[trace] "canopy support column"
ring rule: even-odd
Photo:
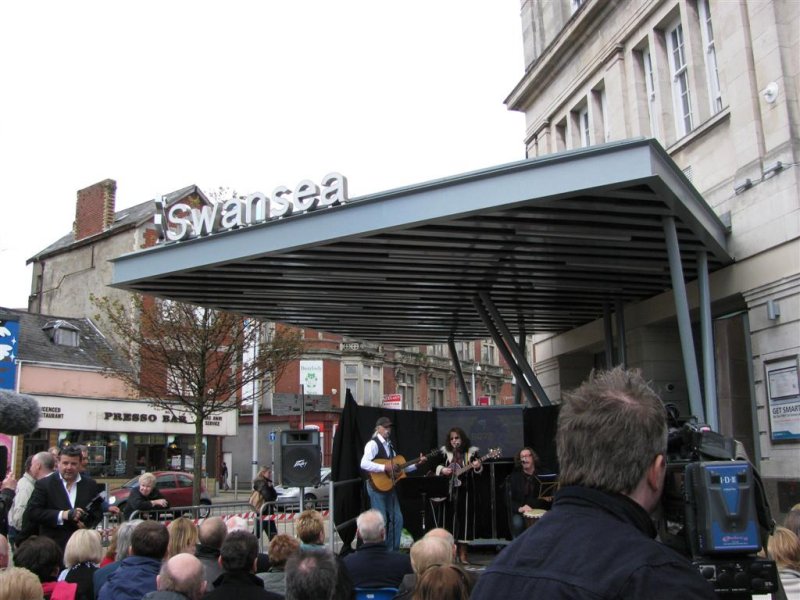
[[[480,292],[474,302],[479,314],[484,321],[504,358],[516,377],[523,392],[531,405],[547,406],[551,403],[534,372],[520,348],[516,343],[500,314],[486,292]]]
[[[682,355],[691,412],[701,421],[705,420],[693,339],[687,295],[679,247],[676,225],[673,217],[668,216],[663,218],[662,222],[668,254],[670,272],[682,351]]]
[[[708,259],[706,251],[699,251],[697,255],[698,283],[700,310],[702,353],[704,380],[704,393],[706,413],[706,422],[715,431],[719,431],[719,423],[716,388],[716,377],[714,355],[713,326],[710,304],[710,293],[708,269]]]
[[[447,342],[451,357],[456,373],[456,379],[465,405],[470,406],[469,395],[464,378],[463,371],[453,337],[449,337]]]

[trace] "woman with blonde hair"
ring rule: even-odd
[[[70,537],[65,548],[64,557],[65,568],[60,574],[57,580],[77,584],[76,600],[94,600],[93,576],[103,557],[103,551],[100,534],[97,530],[89,529],[78,529]]]
[[[5,569],[0,570],[0,600],[43,600],[43,590],[40,582],[37,576],[29,570],[19,567],[10,567]]]
[[[126,520],[130,519],[134,512],[138,512],[137,518],[149,518],[149,513],[142,514],[142,511],[167,508],[168,502],[156,487],[157,478],[153,473],[146,472],[139,476],[138,487],[132,488],[124,508],[124,515]]]
[[[768,554],[776,563],[780,579],[788,599],[800,598],[800,540],[794,532],[784,527],[778,526],[769,538],[767,549]]]
[[[181,553],[195,554],[196,546],[198,542],[198,531],[197,527],[191,519],[185,517],[181,517],[172,521],[167,528],[169,533],[169,541],[167,553],[167,559]]]

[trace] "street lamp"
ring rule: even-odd
[[[472,400],[471,404],[475,406],[477,405],[476,390],[476,380],[475,376],[476,372],[480,373],[481,369],[480,364],[475,363],[471,374],[472,396]]]

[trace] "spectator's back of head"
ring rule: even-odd
[[[198,528],[190,518],[180,517],[172,521],[167,528],[169,536],[169,542],[167,556],[171,557],[181,553],[194,552],[198,541]]]
[[[220,517],[211,517],[204,520],[200,525],[198,531],[198,536],[200,544],[219,550],[222,546],[228,533],[225,523]]]
[[[658,395],[651,389],[638,370],[628,370],[618,367],[610,371],[594,372],[580,387],[565,395],[560,409],[556,439],[560,470],[559,481],[562,486],[580,485],[613,493],[630,494],[646,474],[655,457],[666,452],[667,434],[666,411]]]
[[[8,541],[5,535],[0,534],[0,569],[6,568],[9,563],[9,556],[10,552],[9,545]]]
[[[435,536],[425,536],[413,544],[410,551],[410,557],[413,570],[418,576],[422,573],[429,567],[436,564],[443,565],[452,564],[453,560],[453,552],[452,547],[444,538]]]
[[[270,568],[280,568],[284,567],[289,557],[300,550],[300,542],[295,538],[287,534],[277,534],[271,540],[268,547],[268,552],[270,564]]]
[[[296,535],[304,544],[322,544],[324,541],[324,520],[321,514],[315,510],[307,510],[300,513],[295,522],[295,529]]]
[[[338,567],[333,555],[325,550],[302,550],[290,556],[286,566],[286,600],[331,600],[334,596],[337,587]]]
[[[0,570],[0,600],[43,600],[43,591],[41,583],[34,573],[24,568],[18,567],[11,567],[7,569]]]
[[[360,514],[357,519],[357,533],[364,543],[378,543],[385,541],[385,525],[382,513],[374,509],[370,509]]]
[[[185,595],[190,600],[200,600],[206,589],[205,571],[202,563],[193,554],[181,553],[164,562],[157,578],[157,590],[162,591],[170,591]]]
[[[236,531],[227,535],[220,551],[220,559],[221,565],[225,572],[232,573],[245,573],[254,572],[255,568],[255,562],[258,556],[258,541],[252,533],[244,531]]]
[[[413,596],[414,600],[468,600],[472,591],[473,583],[469,576],[459,567],[452,565],[433,565],[418,577]]]
[[[47,451],[43,451],[38,453],[33,456],[33,460],[39,464],[43,474],[48,474],[53,472],[56,466],[56,461],[55,456],[51,453]]]
[[[784,525],[786,528],[792,531],[800,538],[800,502],[792,507],[785,520]]]
[[[137,556],[155,559],[161,561],[165,556],[168,548],[169,540],[169,534],[167,528],[160,523],[152,521],[144,521],[134,529],[131,539],[131,553]]]
[[[448,545],[451,549],[452,558],[451,562],[455,562],[455,558],[457,551],[457,547],[453,534],[441,527],[437,527],[428,531],[425,535],[424,538],[435,537],[445,540]]]
[[[130,554],[131,544],[131,540],[134,529],[143,522],[141,519],[134,519],[125,522],[120,525],[117,532],[116,552],[115,559],[117,561],[121,561]]]
[[[101,539],[99,532],[93,529],[78,529],[72,534],[67,542],[64,553],[64,564],[66,568],[70,568],[76,565],[87,562],[99,564],[103,556],[103,551]]]
[[[775,561],[779,569],[785,569],[800,570],[800,541],[795,533],[784,527],[778,526],[769,538],[767,550],[769,557]]]
[[[44,536],[32,536],[23,542],[15,551],[13,560],[15,566],[27,569],[36,575],[42,583],[56,580],[60,569],[63,555],[61,549],[54,540]]]

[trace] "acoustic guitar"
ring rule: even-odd
[[[459,487],[462,483],[459,477],[473,469],[473,464],[471,460],[467,465],[460,467],[454,463],[450,465],[453,470],[450,481],[449,488],[450,495],[452,496],[452,492],[454,488]],[[485,460],[499,457],[502,453],[500,446],[492,449],[486,454],[478,459],[482,464]]]
[[[397,455],[390,459],[375,459],[372,461],[383,465],[390,463],[394,466],[390,475],[383,472],[369,472],[370,480],[373,487],[380,492],[390,492],[394,487],[396,482],[406,477],[405,469],[417,464],[424,458],[422,457],[406,462],[402,455]],[[440,453],[440,449],[435,449],[423,457],[427,460]]]

